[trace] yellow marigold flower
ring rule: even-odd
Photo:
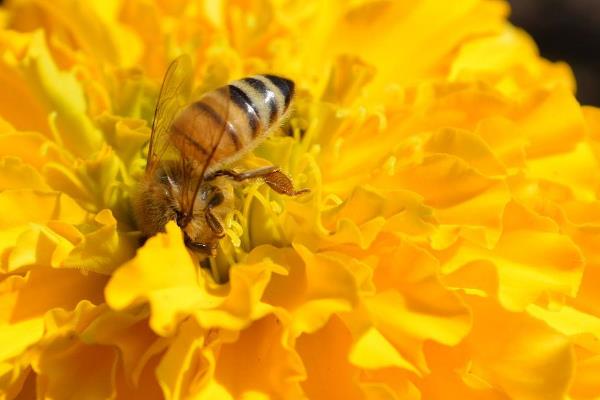
[[[266,399],[593,399],[600,393],[600,206],[600,110],[579,105],[574,96],[575,85],[569,66],[541,59],[529,36],[507,23],[508,5],[499,0],[316,1],[7,0],[0,13],[0,190],[0,398],[55,399]],[[183,52],[193,56],[198,94],[248,74],[273,72],[296,81],[295,111],[287,125],[237,166],[278,165],[312,194],[290,198],[277,195],[258,182],[236,188],[237,209],[226,220],[226,235],[209,271],[193,263],[175,223],[140,247],[129,199],[145,165],[144,149],[162,76],[170,60]]]

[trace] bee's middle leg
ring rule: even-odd
[[[274,190],[278,193],[290,196],[295,196],[300,194],[309,192],[311,190],[307,189],[295,190],[292,182],[289,177],[279,170],[279,167],[275,166],[269,166],[238,173],[231,170],[219,170],[212,173],[205,178],[207,182],[220,176],[225,176],[239,182],[248,179],[261,178]]]
[[[212,173],[205,177],[205,180],[209,181],[221,176],[227,177],[239,182],[240,181],[251,179],[264,177],[266,175],[279,171],[279,168],[275,166],[268,166],[242,172],[237,172],[230,170],[218,170]]]

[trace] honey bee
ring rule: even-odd
[[[288,115],[294,94],[294,81],[272,75],[258,75],[235,81],[205,94],[197,101],[188,103],[192,85],[192,70],[190,57],[184,55],[174,60],[167,70],[159,93],[153,121],[144,176],[133,199],[134,215],[142,235],[146,238],[164,230],[165,225],[170,221],[175,221],[183,232],[185,245],[203,258],[216,255],[218,240],[224,237],[223,219],[234,206],[233,181],[241,182],[256,178],[260,178],[278,193],[293,196],[303,193],[308,189],[295,190],[292,181],[275,166],[271,166],[239,172],[224,168],[261,143]]]

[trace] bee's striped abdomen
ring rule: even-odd
[[[250,126],[253,124],[252,117],[257,116],[259,127],[257,134],[260,135],[269,129],[287,110],[294,92],[294,83],[290,80],[272,75],[259,75],[232,82],[229,86],[233,102],[240,108],[248,113]]]
[[[277,125],[288,109],[294,93],[294,83],[287,79],[271,75],[259,75],[239,80],[206,94],[198,101],[191,104],[182,111],[173,123],[171,130],[171,140],[184,155],[201,163],[206,161],[219,137],[222,136],[211,162],[211,166],[232,161],[244,152],[252,149],[262,140],[272,127]]]
[[[253,105],[251,98],[241,89],[233,85],[229,85],[230,95],[231,99],[235,106],[239,108],[245,115],[247,119],[248,127],[250,131],[252,137],[256,137],[259,133],[262,128],[261,123],[259,117],[259,112],[257,107]]]

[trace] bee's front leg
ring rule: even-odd
[[[211,193],[206,208],[204,209],[205,217],[206,222],[210,229],[220,238],[225,236],[224,228],[223,227],[217,218],[212,212],[213,208],[218,206],[224,202],[224,196],[221,190],[214,185],[211,189]]]
[[[184,234],[184,242],[187,247],[192,250],[199,253],[210,256],[216,256],[216,246],[211,244],[199,242],[195,242],[191,240],[187,234]]]

